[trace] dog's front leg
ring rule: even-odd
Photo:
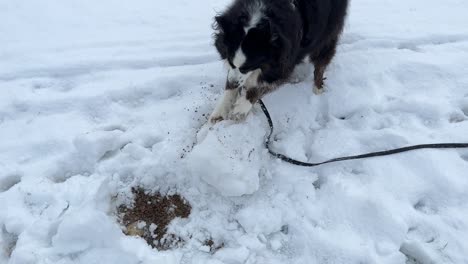
[[[257,93],[257,88],[253,88],[247,89],[246,87],[242,87],[240,91],[239,97],[237,99],[234,105],[234,107],[230,115],[230,119],[240,121],[246,118],[246,117],[252,109],[253,105],[256,101],[252,100],[252,98],[248,95],[253,94]]]
[[[209,119],[211,123],[215,123],[224,120],[228,118],[229,113],[232,109],[234,103],[238,97],[241,88],[244,84],[245,80],[237,69],[230,69],[228,73],[228,77],[226,82],[224,94],[222,99],[218,103],[214,110]]]
[[[229,112],[232,107],[232,106],[238,95],[238,93],[237,89],[225,89],[224,94],[220,101],[218,103],[211,115],[209,119],[211,123],[216,123],[223,120],[227,119]]]
[[[261,70],[255,70],[257,71],[250,72],[243,76],[243,80],[242,84],[239,89],[239,95],[235,103],[234,102],[234,107],[230,115],[230,119],[237,120],[243,120],[248,114],[251,110],[254,103],[260,98],[260,93],[258,79]]]

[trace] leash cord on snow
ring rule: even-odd
[[[307,167],[313,167],[325,164],[349,160],[353,160],[369,158],[375,157],[386,156],[409,151],[421,149],[447,149],[468,148],[468,143],[445,143],[423,144],[409,146],[393,149],[382,151],[374,152],[363,154],[350,156],[340,157],[316,163],[311,163],[299,161],[291,158],[279,153],[275,152],[270,146],[271,142],[271,137],[273,133],[274,129],[273,122],[269,113],[265,105],[262,100],[258,100],[262,110],[266,117],[270,128],[270,132],[265,141],[265,146],[268,150],[271,155],[285,162],[295,165]]]

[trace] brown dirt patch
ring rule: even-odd
[[[183,218],[187,218],[190,214],[191,210],[191,206],[183,197],[178,194],[172,195],[162,195],[159,193],[152,194],[146,192],[142,189],[133,189],[134,201],[131,206],[122,205],[118,209],[121,223],[125,226],[126,235],[139,236],[146,240],[149,245],[160,250],[167,250],[179,246],[184,242],[181,238],[173,234],[167,234],[167,228],[171,221],[178,217]]]

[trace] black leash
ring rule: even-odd
[[[270,145],[271,141],[271,137],[273,133],[274,129],[273,122],[269,113],[265,105],[262,100],[258,100],[259,103],[268,121],[270,128],[270,132],[265,142],[265,146],[268,150],[271,155],[284,161],[288,163],[300,166],[308,167],[312,167],[330,163],[349,160],[353,160],[369,158],[373,157],[386,156],[409,151],[420,149],[449,149],[464,148],[468,148],[468,143],[447,143],[427,144],[423,144],[404,147],[400,148],[357,155],[336,158],[317,163],[311,163],[299,161],[288,157],[282,154],[276,152],[272,150]]]

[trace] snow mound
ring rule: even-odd
[[[192,152],[188,157],[188,166],[194,174],[200,177],[207,183],[216,188],[223,196],[241,196],[247,194],[251,194],[258,190],[259,186],[259,175],[261,172],[262,164],[260,159],[262,151],[264,151],[265,124],[257,117],[248,118],[247,124],[238,124],[228,121],[222,122],[210,128],[206,127],[199,132],[199,140],[202,138],[194,148]],[[206,133],[206,135],[200,135]]]

